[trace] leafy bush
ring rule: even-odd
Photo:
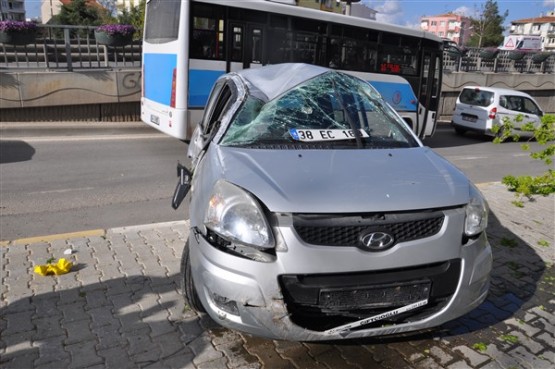
[[[535,195],[547,196],[555,192],[555,171],[552,167],[555,150],[555,115],[547,114],[541,118],[541,124],[536,127],[533,123],[527,123],[523,125],[522,131],[527,132],[532,132],[533,136],[529,140],[535,139],[544,149],[530,153],[530,157],[534,159],[543,161],[550,168],[542,174],[537,176],[529,176],[525,175],[519,176],[507,175],[502,179],[502,183],[506,185],[510,191],[514,191],[517,198],[513,203],[517,206],[523,207],[522,198],[524,197],[531,198]],[[520,135],[514,131],[514,122],[508,118],[504,118],[501,126],[496,126],[492,127],[492,131],[497,134],[494,143],[500,143],[508,139],[519,141]],[[527,143],[521,146],[524,151],[530,151],[530,145]],[[516,122],[522,122],[523,118],[521,114],[516,118]]]

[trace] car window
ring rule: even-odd
[[[507,100],[506,96],[500,96],[499,101],[499,105],[504,108],[507,109],[509,109]]]
[[[486,91],[478,89],[463,89],[459,97],[460,102],[466,104],[478,106],[486,107],[492,104],[494,99],[494,92]]]
[[[523,112],[524,111],[523,102],[523,98],[520,96],[508,96],[506,97],[507,101],[507,108],[511,110],[519,112]]]
[[[209,119],[204,122],[204,134],[209,135],[214,129],[218,124],[222,116],[227,110],[227,108],[231,100],[232,92],[230,86],[227,84],[223,84],[219,89],[219,93],[217,90],[213,95],[215,98],[209,102],[211,110],[206,118]]]
[[[524,112],[532,114],[539,115],[541,110],[539,108],[535,103],[534,101],[528,98],[524,97],[523,100]]]
[[[210,94],[210,96],[205,109],[202,121],[203,130],[206,131],[208,125],[210,121],[213,114],[216,102],[220,95],[221,90],[225,84],[225,80],[219,80],[214,86]]]
[[[287,143],[308,145],[312,143],[340,148],[357,146],[368,147],[410,147],[418,145],[414,138],[409,132],[402,120],[371,86],[364,81],[342,73],[331,71],[318,76],[298,86],[269,102],[264,102],[249,95],[231,122],[221,142],[222,145],[246,146],[250,145]]]

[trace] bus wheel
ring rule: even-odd
[[[199,298],[194,285],[191,270],[189,243],[188,239],[183,250],[181,265],[181,288],[183,297],[185,302],[190,308],[196,312],[201,313],[206,312]]]

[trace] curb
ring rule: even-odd
[[[105,235],[106,231],[103,229],[94,229],[96,230],[91,230],[74,232],[59,234],[43,236],[39,236],[19,239],[9,241],[0,241],[0,247],[5,247],[11,245],[22,245],[43,242],[51,242],[56,240],[74,238],[79,238],[92,237],[96,236],[101,237]]]
[[[58,240],[63,240],[73,238],[102,237],[111,234],[122,234],[131,231],[139,231],[153,228],[154,227],[161,227],[184,226],[188,223],[188,220],[182,220],[180,221],[175,221],[129,226],[106,229],[97,229],[74,232],[42,236],[31,237],[12,240],[8,240],[0,241],[0,247],[5,247],[15,245],[23,245],[44,242],[46,243]]]

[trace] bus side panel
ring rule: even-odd
[[[398,112],[417,112],[417,99],[411,87],[408,83],[405,84],[399,83],[376,81],[369,81],[389,104]]]
[[[173,54],[153,54],[149,53],[144,55],[144,66],[143,70],[144,86],[144,97],[152,101],[165,105],[170,106],[171,99],[173,74],[177,66],[177,55]]]
[[[189,66],[189,87],[188,106],[191,108],[200,108],[204,109],[205,106],[212,88],[219,77],[225,73],[225,62],[219,61],[212,61],[191,59]]]

